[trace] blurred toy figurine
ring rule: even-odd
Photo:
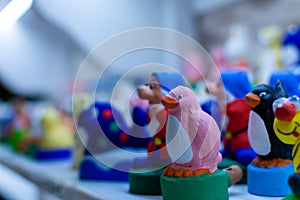
[[[136,157],[131,154],[126,154],[126,152],[133,152],[138,153],[142,151],[145,153],[145,149],[150,139],[140,133],[140,137],[135,137],[129,134],[131,130],[127,125],[121,113],[113,106],[109,103],[105,102],[95,102],[86,109],[83,109],[79,115],[78,120],[78,131],[81,141],[83,141],[85,149],[83,158],[80,165],[79,176],[82,179],[107,180],[116,180],[121,181],[128,180],[128,172],[131,166],[131,164]]]
[[[252,108],[249,118],[248,134],[250,143],[253,149],[259,156],[252,161],[252,164],[248,165],[248,191],[251,193],[267,196],[284,196],[288,192],[287,179],[289,175],[293,172],[292,161],[292,146],[282,143],[276,136],[273,128],[274,118],[275,118],[272,105],[275,100],[281,97],[288,97],[281,81],[278,80],[275,89],[268,85],[263,84],[255,86],[250,93],[247,94],[245,98],[248,103]],[[278,189],[279,184],[282,186]],[[258,178],[260,177],[264,177],[264,179]],[[284,185],[285,181],[287,185]]]
[[[162,99],[162,103],[170,112],[167,123],[166,135],[167,149],[172,161],[171,165],[166,168],[161,179],[163,197],[165,200],[188,199],[228,199],[228,185],[233,184],[239,180],[242,176],[233,177],[221,170],[217,170],[217,165],[223,159],[219,152],[220,144],[220,131],[214,119],[209,115],[203,111],[197,101],[197,96],[188,88],[183,86],[179,86],[169,92],[169,94]],[[240,170],[238,167],[231,170]]]
[[[251,108],[245,101],[244,97],[251,89],[251,85],[248,79],[248,77],[245,71],[236,69],[234,70],[223,70],[221,73],[221,77],[222,79],[217,82],[207,83],[207,91],[216,96],[217,96],[224,115],[226,115],[225,129],[225,133],[222,137],[222,142],[224,147],[221,152],[223,157],[230,158],[236,160],[242,164],[245,165],[249,164],[256,156],[250,145],[248,138],[248,123],[249,115]],[[222,99],[220,94],[223,90],[222,83],[226,92],[226,99]],[[235,86],[239,83],[239,87]],[[222,104],[223,101],[225,105]]]
[[[26,113],[24,108],[25,100],[21,99],[16,99],[12,101],[12,105],[14,112],[12,118],[8,123],[6,128],[7,138],[8,143],[16,150],[18,150],[22,151],[22,141],[26,139],[29,135],[30,128],[31,128],[29,116]]]
[[[300,26],[295,24],[288,26],[282,37],[282,43],[281,56],[284,68],[279,70],[274,71],[270,78],[270,85],[275,86],[277,79],[281,80],[284,85],[288,95],[289,96],[297,95],[298,97],[300,94],[300,67],[299,69],[300,61]]]
[[[45,113],[41,120],[42,133],[38,141],[38,148],[34,155],[38,159],[53,159],[70,158],[73,149],[74,141],[74,127],[72,118],[65,113],[57,110],[54,108],[50,107],[45,110]]]
[[[149,133],[152,137],[147,149],[148,151],[148,158],[144,162],[146,163],[140,163],[142,167],[147,167],[151,166],[155,167],[155,165],[161,167],[169,162],[169,156],[165,148],[165,130],[166,126],[167,112],[160,103],[163,96],[169,91],[174,88],[178,85],[184,85],[184,81],[180,75],[176,73],[154,72],[151,77],[148,84],[140,86],[138,89],[138,94],[141,99],[147,99],[152,106],[152,112],[149,112],[147,118],[150,119],[149,129]],[[139,167],[137,162],[135,167]]]
[[[273,71],[283,67],[283,65],[280,58],[281,42],[282,31],[279,25],[275,24],[274,24],[263,27],[259,30],[258,35],[258,39],[259,43],[263,46],[263,49],[259,57],[259,67],[255,76],[255,81],[261,83],[268,83],[270,76]]]
[[[148,157],[139,158],[134,161],[132,170],[129,174],[130,191],[134,193],[145,194],[161,194],[160,180],[160,176],[164,167],[170,164],[170,159],[166,147],[165,148],[166,142],[165,138],[166,130],[166,123],[168,115],[168,111],[160,104],[162,99],[167,93],[169,91],[179,85],[186,85],[181,75],[177,73],[159,72],[154,72],[150,78],[148,84],[139,86],[138,90],[138,94],[141,99],[148,100],[151,107],[149,113],[139,114],[138,117],[133,116],[134,122],[144,126],[148,124],[149,133],[152,137],[147,147]],[[133,113],[136,113],[135,109]]]
[[[240,62],[239,60],[243,61],[248,60],[248,56],[250,51],[251,43],[250,31],[249,31],[248,27],[243,24],[233,24],[230,28],[228,37],[224,43],[223,47],[229,63],[230,68],[235,67],[238,65],[236,64]],[[248,62],[246,66],[244,64],[242,65],[238,64],[239,65],[246,70],[249,66]]]
[[[273,103],[274,113],[275,113],[274,130],[277,137],[283,142],[287,144],[295,145],[292,152],[294,167],[296,173],[292,174],[289,178],[289,184],[291,188],[293,193],[287,196],[286,199],[300,199],[300,140],[300,125],[299,127],[300,121],[300,100],[298,96],[294,96],[290,98],[282,98],[278,99]]]

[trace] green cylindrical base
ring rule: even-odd
[[[129,173],[129,178],[130,192],[132,193],[148,195],[160,195],[162,194],[160,181],[160,177],[163,172],[164,169],[157,170],[153,171],[138,170],[132,169]]]
[[[212,174],[204,174],[199,176],[195,176],[183,178],[163,176],[161,176],[161,183],[163,198],[165,200],[181,200],[185,199],[192,200],[225,200],[229,199],[228,188],[230,184],[230,178],[228,174],[222,170],[217,170]]]
[[[295,193],[292,193],[288,195],[283,198],[282,200],[300,200],[300,195],[299,195]]]

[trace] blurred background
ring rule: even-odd
[[[99,44],[110,37],[121,32],[134,28],[149,27],[161,27],[173,29],[188,35],[200,43],[209,52],[226,53],[225,58],[228,62],[243,54],[247,59],[252,68],[258,68],[261,52],[268,47],[268,41],[259,38],[259,33],[265,26],[274,26],[280,36],[290,24],[298,23],[299,15],[297,9],[299,2],[295,0],[282,1],[278,0],[229,0],[225,1],[219,0],[206,1],[202,0],[194,0],[182,1],[178,0],[154,1],[130,1],[114,0],[110,1],[94,0],[85,1],[61,0],[34,0],[33,2],[28,0],[30,5],[27,11],[10,11],[22,15],[19,20],[10,24],[10,20],[1,18],[0,43],[1,52],[0,57],[0,80],[8,87],[15,92],[25,94],[33,93],[55,98],[70,91],[77,71],[86,56]],[[0,0],[0,7],[1,11],[12,1],[8,0]],[[130,67],[131,60],[136,58],[129,58],[118,67]],[[172,63],[174,68],[180,69],[182,63]],[[96,65],[101,65],[101,63],[92,63]],[[8,17],[1,13],[3,18]]]
[[[219,69],[242,68],[247,72],[252,84],[269,83],[272,72],[281,69],[287,69],[298,65],[300,42],[300,34],[290,43],[286,41],[287,32],[297,33],[300,20],[300,0],[209,0],[109,0],[0,0],[0,116],[3,122],[12,112],[8,103],[19,97],[30,102],[42,101],[59,107],[70,113],[71,108],[70,101],[77,71],[91,51],[104,41],[117,34],[134,28],[153,27],[160,27],[175,30],[185,34],[201,44],[211,57]],[[170,66],[188,77],[188,65],[176,56],[160,51],[145,50],[120,59],[113,63],[113,67],[104,78],[105,85],[110,86],[127,70],[144,63],[155,62]],[[129,76],[130,87],[136,87],[149,78],[149,74],[138,73],[138,76]],[[87,61],[86,65],[104,67],[100,61],[95,58]],[[30,111],[31,117],[40,117],[39,109],[35,107]],[[10,191],[7,187],[3,188],[0,183],[0,191]],[[196,60],[201,59],[194,55],[190,56]],[[2,173],[0,167],[0,179],[3,179]],[[33,127],[39,130],[36,123]]]

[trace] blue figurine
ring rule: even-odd
[[[147,135],[142,135],[146,132],[140,131],[140,137],[136,137],[130,134],[132,130],[126,124],[121,114],[112,106],[108,103],[104,102],[96,102],[87,109],[82,111],[78,119],[78,128],[80,136],[83,141],[86,140],[85,146],[86,148],[84,157],[81,164],[79,173],[81,179],[91,179],[114,180],[128,180],[128,175],[127,171],[130,169],[133,158],[131,157],[121,157],[122,149],[134,152],[141,152],[137,149],[145,149],[150,139]],[[117,155],[118,159],[116,165],[112,164],[111,168],[100,162],[93,157],[101,156],[102,155]],[[113,159],[110,163],[114,163]],[[120,154],[119,158],[117,154]]]
[[[285,87],[286,91],[289,97],[295,95],[299,96],[300,94],[300,67],[299,69],[300,61],[300,26],[298,25],[290,25],[286,30],[282,38],[282,47],[283,45],[282,53],[282,60],[284,65],[284,69],[274,71],[270,78],[270,85],[274,87],[276,84],[276,80],[281,80]]]
[[[248,140],[248,121],[250,110],[251,109],[244,100],[244,96],[251,91],[251,84],[245,71],[237,69],[231,70],[225,70],[221,72],[221,76],[223,83],[225,89],[228,97],[226,107],[226,115],[228,119],[226,129],[226,133],[223,137],[222,140],[224,144],[223,156],[226,157],[232,158],[238,161],[242,164],[247,165],[256,157],[256,154],[251,147]]]

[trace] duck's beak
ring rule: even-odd
[[[172,109],[176,108],[178,105],[178,101],[176,99],[169,96],[165,96],[161,101],[163,105],[167,108]]]
[[[252,108],[257,106],[260,102],[261,100],[259,96],[255,94],[251,93],[248,93],[245,97],[246,102],[252,107]]]

